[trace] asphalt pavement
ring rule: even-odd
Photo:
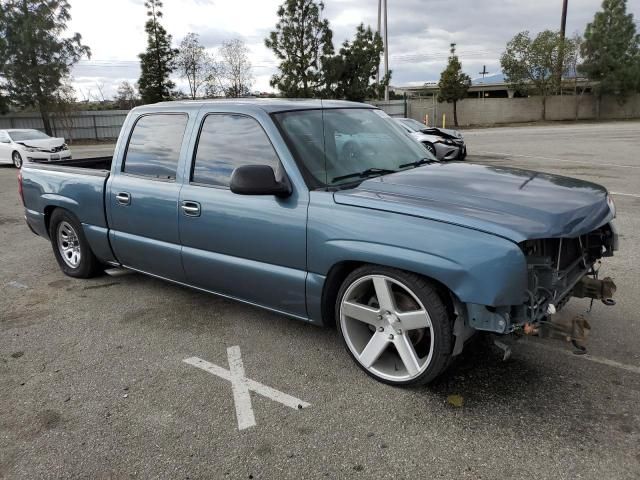
[[[109,478],[270,479],[301,478],[636,479],[640,477],[640,277],[638,273],[640,221],[640,122],[465,130],[471,162],[534,169],[602,183],[615,194],[622,251],[604,262],[601,274],[614,277],[618,286],[616,307],[595,303],[587,317],[592,326],[588,356],[577,356],[565,342],[528,339],[516,345],[511,360],[503,362],[499,351],[484,341],[472,345],[443,379],[428,387],[402,390],[377,383],[361,372],[347,355],[335,330],[320,328],[234,302],[133,273],[79,281],[62,275],[46,240],[33,235],[24,224],[13,167],[0,167],[0,478]],[[256,425],[240,429],[235,404],[248,396],[238,391],[238,378],[250,378],[250,406]],[[590,302],[574,298],[561,314],[570,316],[586,312]],[[109,153],[104,146],[72,148],[75,157]],[[300,402],[290,405],[269,387]],[[238,374],[238,354],[245,374]]]

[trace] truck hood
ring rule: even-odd
[[[462,163],[434,163],[422,167],[374,178],[361,183],[357,188],[335,192],[334,197],[336,203],[398,213],[455,224],[501,236],[516,242],[532,239],[566,237],[576,237],[587,233],[610,221],[614,217],[606,189],[599,185],[571,178],[518,169]]]

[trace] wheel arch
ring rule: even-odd
[[[43,211],[45,228],[48,236],[50,237],[49,232],[51,219],[54,211],[59,209],[65,211],[74,217],[82,227],[82,223],[78,217],[71,208],[67,208],[64,202],[55,201],[55,203],[49,203],[44,207]],[[64,197],[59,197],[62,198],[64,201]]]
[[[330,269],[326,277],[323,287],[321,302],[322,321],[325,326],[335,327],[336,320],[335,311],[335,306],[340,288],[347,277],[354,271],[363,266],[383,267],[402,271],[420,276],[429,282],[435,287],[436,291],[443,302],[451,317],[454,313],[455,308],[454,303],[458,298],[454,292],[446,285],[437,279],[424,274],[418,271],[410,270],[393,265],[389,265],[372,262],[353,260],[344,260],[333,265]]]
[[[53,213],[57,208],[63,208],[56,205],[48,205],[44,207],[44,212],[43,210],[44,218],[45,230],[46,232],[48,237],[50,237],[49,230],[50,232],[50,224]]]
[[[452,292],[453,298],[463,304],[469,303],[496,307],[521,304],[524,300],[527,279],[525,258],[518,246],[510,241],[475,231],[477,237],[456,238],[449,244],[437,238],[430,252],[422,250],[360,240],[333,240],[322,244],[322,254],[311,258],[310,271],[307,286],[308,313],[311,318],[327,324],[327,318],[333,321],[332,306],[339,285],[352,270],[364,264],[393,268],[418,275],[438,286],[440,291]],[[450,297],[443,294],[444,299]]]

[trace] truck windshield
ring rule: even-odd
[[[274,116],[281,130],[305,176],[314,188],[347,184],[417,166],[436,160],[430,153],[408,135],[389,117],[382,111],[375,109],[358,108],[346,109],[305,110],[278,113]]]
[[[39,131],[35,130],[24,130],[20,131],[14,131],[8,132],[13,141],[21,141],[36,140],[49,139],[49,136]]]

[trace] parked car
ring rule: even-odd
[[[467,149],[462,134],[455,130],[446,129],[434,127],[429,127],[416,120],[408,118],[396,118],[396,120],[403,129],[419,142],[433,155],[439,160],[464,160],[467,155]]]
[[[592,288],[584,296],[598,297],[601,284],[593,268],[598,259],[612,255],[617,248],[614,206],[605,187],[564,177],[502,167],[436,162],[383,112],[368,105],[337,101],[248,100],[172,102],[134,108],[126,119],[112,158],[47,164],[26,163],[18,178],[27,224],[35,233],[49,240],[63,273],[84,279],[100,273],[105,265],[122,267],[252,304],[318,325],[336,325],[349,353],[363,370],[376,379],[394,385],[425,384],[441,374],[473,334],[480,331],[508,335],[540,324],[567,302],[576,288],[587,281]]]
[[[13,164],[16,168],[21,168],[25,161],[40,161],[47,162],[71,159],[71,153],[63,138],[54,138],[34,129],[6,129],[0,131],[0,164],[5,163]]]

